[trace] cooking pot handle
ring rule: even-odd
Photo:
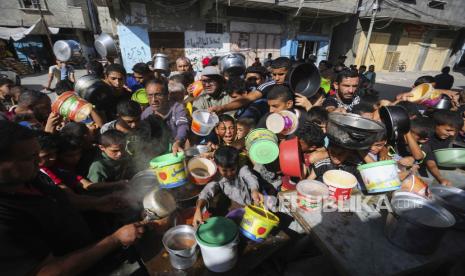
[[[359,133],[348,132],[348,135],[355,140],[360,141],[364,140],[366,137],[367,136]]]

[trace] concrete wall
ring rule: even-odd
[[[404,2],[392,0],[378,0],[380,4],[380,9],[377,16],[378,19],[384,17],[388,19],[392,17],[404,22],[412,22],[434,24],[447,26],[464,27],[465,25],[465,18],[463,15],[465,11],[465,1],[461,0],[447,0],[443,10],[439,9],[431,8],[428,6],[429,0],[421,0],[411,1],[412,4]],[[360,17],[371,16],[372,5],[375,0],[363,0],[361,7],[362,9],[360,13]],[[381,22],[377,24],[383,25]]]
[[[90,30],[90,24],[88,18],[86,9],[79,6],[68,6],[68,1],[62,0],[41,0],[41,4],[45,1],[47,9],[49,10],[43,11],[44,16],[46,21],[50,27],[69,28],[85,29]],[[38,10],[21,9],[21,6],[18,0],[2,0],[0,3],[0,26],[31,26],[40,18],[40,14]],[[75,3],[80,5],[83,1],[75,1]]]
[[[340,13],[355,13],[358,0],[335,0],[331,1],[313,1],[316,3],[312,3],[312,1],[305,1],[302,6],[303,8],[317,10],[317,9],[322,10]],[[244,2],[257,3],[263,3],[271,5],[276,8],[279,7],[283,7],[298,8],[300,5],[300,1],[278,1],[278,5],[276,0],[249,0]]]

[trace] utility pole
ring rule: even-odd
[[[369,28],[366,40],[360,65],[365,65],[365,63],[368,51],[370,41],[372,33],[372,31],[375,21],[376,16],[378,11],[378,0],[374,0],[373,6],[372,9],[372,14]]]
[[[45,28],[46,35],[48,39],[48,41],[50,45],[50,49],[53,49],[53,43],[51,38],[50,31],[46,22],[42,11],[41,6],[40,0],[32,0],[33,4],[36,4],[39,10],[40,15],[41,19],[42,22]]]

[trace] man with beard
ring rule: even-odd
[[[6,275],[75,275],[87,272],[86,275],[97,275],[98,271],[89,272],[90,268],[98,268],[101,273],[104,267],[110,269],[105,275],[114,270],[105,265],[115,266],[116,262],[108,260],[102,264],[103,258],[118,250],[131,245],[142,236],[144,229],[140,223],[126,225],[99,241],[94,240],[93,235],[78,211],[74,209],[64,191],[54,184],[43,174],[39,170],[39,155],[40,147],[33,131],[11,122],[0,121],[0,243],[2,247],[0,254],[0,271]]]
[[[338,74],[334,83],[334,87],[336,91],[336,95],[326,98],[323,103],[323,107],[325,107],[328,112],[350,112],[354,106],[360,102],[360,98],[357,94],[359,83],[359,75],[357,71],[351,70],[343,70]]]

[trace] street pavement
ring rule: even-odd
[[[410,88],[418,77],[425,75],[430,75],[434,76],[441,72],[377,72],[375,90],[379,91],[380,97],[384,99],[393,99],[397,94],[410,91]],[[22,85],[31,89],[39,90],[43,89],[42,85],[46,84],[47,80],[47,74],[45,73],[22,77]],[[451,72],[455,80],[453,89],[465,89],[465,73]],[[76,78],[78,78],[86,74],[86,70],[76,70],[75,72]],[[53,94],[51,95],[53,99]]]

